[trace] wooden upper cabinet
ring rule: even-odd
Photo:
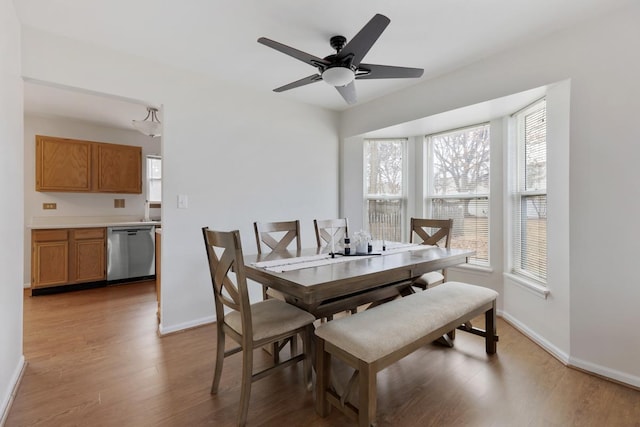
[[[91,192],[91,142],[59,138],[36,136],[36,191]]]
[[[141,147],[124,145],[97,143],[94,147],[94,170],[96,186],[96,191],[101,192],[130,193],[134,193],[138,194],[142,192],[141,159]]]
[[[44,136],[37,135],[36,140],[36,191],[67,192],[97,192],[142,194],[142,147],[125,145],[94,142]]]

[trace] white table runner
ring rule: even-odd
[[[352,261],[356,259],[370,258],[378,256],[383,256],[408,251],[426,250],[435,247],[431,245],[412,244],[404,243],[388,242],[386,248],[386,250],[376,254],[368,255],[346,256],[338,255],[333,259],[329,253],[307,256],[265,261],[250,264],[259,268],[263,268],[268,271],[280,273],[283,272],[334,264]]]

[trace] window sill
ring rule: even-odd
[[[468,263],[464,264],[461,264],[454,267],[449,267],[448,270],[453,270],[457,269],[466,271],[470,271],[482,273],[493,273],[493,268],[489,266],[482,266],[473,264],[469,264]]]
[[[540,284],[522,277],[515,275],[511,273],[504,273],[505,278],[509,279],[509,282],[514,284],[543,299],[547,299],[550,292],[548,288]]]

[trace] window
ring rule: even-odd
[[[514,260],[512,269],[514,274],[522,275],[546,283],[547,267],[547,204],[546,181],[547,160],[546,139],[546,101],[543,99],[524,110],[514,115],[516,122],[517,162],[515,182],[517,183],[513,197],[514,226],[513,237]]]
[[[374,240],[403,241],[405,225],[405,163],[407,139],[377,139],[364,141],[364,173],[365,223]]]
[[[476,252],[475,256],[469,258],[469,263],[489,265],[489,223],[490,145],[490,128],[489,123],[426,136],[427,150],[425,211],[428,217],[439,219],[454,219],[454,224],[451,236],[451,247],[456,248],[471,249]]]
[[[162,171],[161,158],[157,156],[146,156],[147,188],[147,202],[161,203],[161,181]]]

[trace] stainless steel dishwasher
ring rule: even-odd
[[[107,227],[107,282],[123,282],[129,280],[151,278],[155,275],[155,226],[129,226]]]

